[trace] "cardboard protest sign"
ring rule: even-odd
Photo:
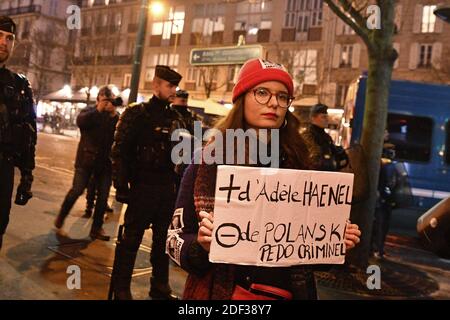
[[[218,166],[215,198],[213,238],[209,256],[210,262],[265,266],[286,266],[304,264],[343,264],[345,259],[345,251],[344,236],[346,224],[350,214],[353,184],[353,174],[345,173],[231,166]]]

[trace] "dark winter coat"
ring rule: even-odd
[[[119,116],[117,115],[111,117],[109,113],[97,111],[96,107],[88,107],[83,109],[77,118],[77,124],[81,132],[81,136],[76,157],[75,167],[80,168],[90,169],[94,168],[98,170],[111,170],[111,163],[110,159],[111,147],[113,143],[115,129]]]

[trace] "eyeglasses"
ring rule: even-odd
[[[279,107],[284,108],[288,108],[294,99],[295,98],[291,96],[287,93],[283,92],[279,92],[275,94],[274,94],[267,89],[262,87],[253,90],[254,96],[256,101],[260,104],[265,105],[269,103],[272,98],[273,95],[277,96],[276,97],[277,103]]]

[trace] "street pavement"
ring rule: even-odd
[[[63,135],[55,135],[48,132],[39,133],[36,157],[35,181],[33,187],[34,196],[26,207],[21,207],[13,205],[10,222],[0,254],[0,300],[13,299],[36,300],[103,300],[107,298],[111,271],[114,257],[115,238],[108,242],[92,241],[88,237],[91,221],[82,217],[85,206],[84,195],[78,200],[65,224],[63,233],[57,233],[53,224],[65,195],[70,188],[73,176],[73,168],[78,138],[77,130],[65,131]],[[413,210],[396,210],[394,214],[386,248],[387,256],[385,260],[371,260],[371,263],[381,267],[382,288],[378,290],[368,290],[365,285],[368,274],[358,271],[318,273],[318,289],[320,299],[450,299],[450,260],[442,259],[422,247],[415,233],[415,222],[422,212]],[[148,299],[149,281],[151,270],[149,255],[151,244],[151,230],[147,230],[136,263],[132,285],[132,291],[135,298],[142,300]],[[121,204],[114,201],[114,191],[112,188],[109,201],[115,212],[105,217],[106,221],[104,227],[107,234],[115,236],[125,208]],[[181,297],[187,273],[177,266],[171,263],[170,272],[170,283],[175,293]],[[81,271],[81,289],[71,287],[73,265]]]

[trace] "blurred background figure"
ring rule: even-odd
[[[96,199],[98,196],[98,190],[96,185],[94,176],[92,176],[88,185],[86,195],[86,205],[85,214],[82,216],[85,218],[91,218],[95,204]],[[114,210],[113,210],[111,206],[107,203],[105,211],[107,213],[113,213]]]
[[[308,148],[310,156],[310,160],[313,165],[315,170],[332,171],[338,171],[348,164],[348,158],[343,148],[335,145],[332,139],[325,130],[328,126],[328,107],[325,105],[320,103],[313,106],[311,110],[310,117],[311,122],[307,128],[302,134],[302,136]]]
[[[395,157],[395,146],[389,142],[389,132],[385,130],[384,140],[378,186],[377,195],[377,202],[375,214],[375,220],[373,225],[372,246],[373,255],[377,258],[384,258],[384,244],[389,228],[392,210],[396,205],[395,200],[395,190],[397,183],[397,178],[395,165],[393,161]]]

